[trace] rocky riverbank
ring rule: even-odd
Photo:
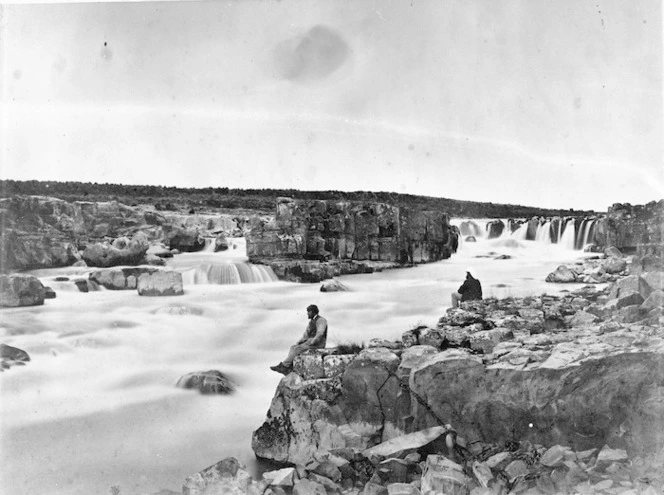
[[[335,349],[316,351],[296,358],[294,371],[281,380],[263,425],[254,432],[252,445],[257,456],[282,463],[282,469],[266,473],[256,481],[233,459],[227,459],[184,481],[183,493],[287,493],[417,494],[421,493],[530,494],[577,493],[589,494],[662,493],[664,478],[660,468],[664,459],[664,345],[662,295],[664,272],[644,272],[638,259],[612,275],[614,282],[583,287],[559,297],[544,295],[525,298],[471,302],[446,312],[436,326],[407,329],[399,342],[373,340],[358,354],[339,355]],[[611,257],[587,262],[585,269],[596,269],[599,262],[615,265]]]

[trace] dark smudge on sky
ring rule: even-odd
[[[274,50],[274,61],[277,72],[280,78],[297,81],[318,80],[324,78],[336,71],[347,60],[350,51],[347,44],[340,35],[330,28],[322,25],[316,25],[304,34],[278,43]]]

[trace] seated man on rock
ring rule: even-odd
[[[466,279],[458,291],[451,294],[451,303],[453,308],[458,307],[460,302],[475,300],[482,300],[482,290],[480,281],[472,276],[471,269],[468,269],[466,273]]]
[[[327,320],[323,317],[319,315],[319,310],[317,306],[313,304],[307,307],[307,314],[310,321],[307,326],[303,335],[295,345],[291,346],[287,358],[275,366],[269,367],[274,371],[281,373],[285,375],[291,372],[293,367],[293,362],[296,356],[310,349],[324,348],[326,346],[327,330]]]

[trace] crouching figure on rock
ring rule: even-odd
[[[482,289],[480,281],[472,276],[470,269],[466,272],[466,279],[458,291],[451,294],[451,303],[453,308],[458,307],[460,302],[475,300],[482,300]]]
[[[309,305],[306,310],[309,320],[303,336],[299,339],[295,345],[291,346],[288,354],[286,358],[276,366],[271,366],[270,369],[285,375],[291,372],[293,368],[293,362],[296,356],[310,349],[324,348],[326,344],[328,324],[325,318],[319,315],[319,308],[315,305]]]

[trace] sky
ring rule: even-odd
[[[304,190],[388,191],[458,199],[545,207],[604,210],[616,201],[640,204],[664,198],[662,1],[656,0],[306,0],[236,0],[214,1],[3,4],[0,20],[1,146],[0,176],[5,179],[78,181],[194,187],[289,188]]]

